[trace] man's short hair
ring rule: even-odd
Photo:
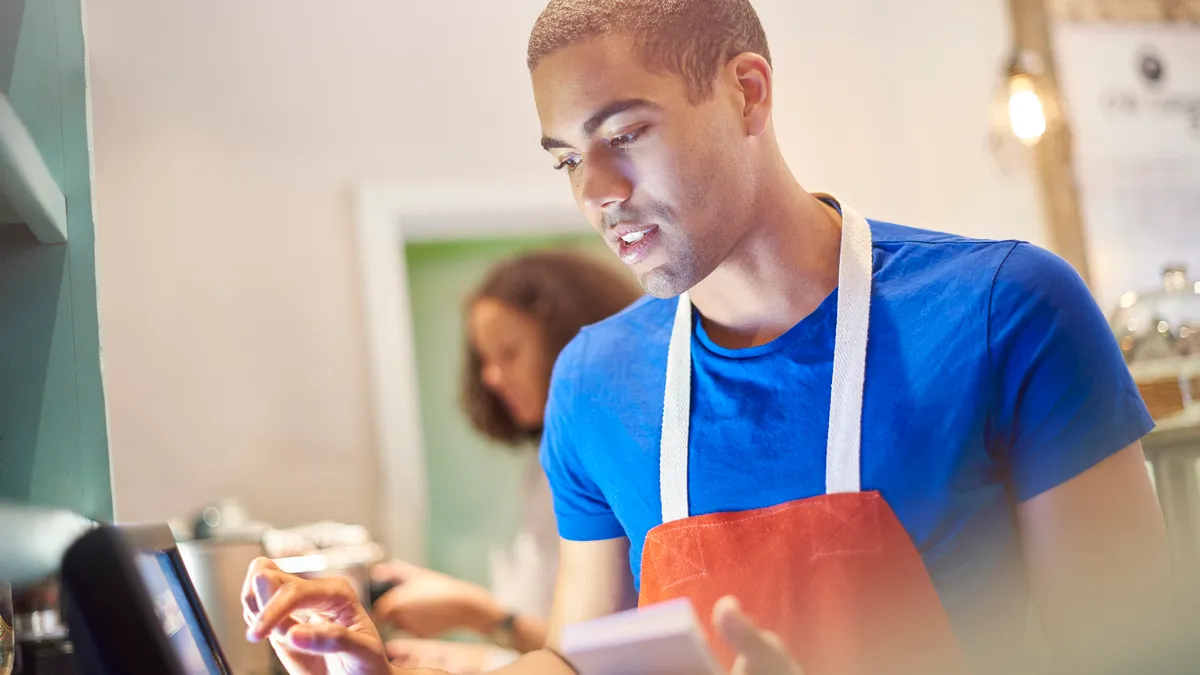
[[[759,54],[770,62],[767,40],[759,18],[748,0],[551,0],[536,22],[529,39],[527,64],[531,72],[550,54],[583,40],[600,36],[619,35],[631,38],[638,47],[643,66],[652,72],[675,73],[683,78],[693,103],[705,100],[712,94],[717,74],[736,55],[747,52]]]

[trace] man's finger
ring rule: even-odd
[[[745,615],[735,598],[727,596],[718,601],[714,607],[713,616],[713,624],[726,642],[741,655],[739,659],[739,668],[735,668],[735,672],[743,672],[749,675],[756,673],[793,673],[797,670],[785,648],[777,636],[772,633],[761,630]]]
[[[256,603],[259,608],[259,612],[268,605],[270,601],[275,594],[283,585],[285,581],[272,579],[268,574],[268,570],[262,570],[252,581],[253,594]]]
[[[247,633],[247,638],[252,642],[256,642],[286,626],[292,619],[293,613],[303,609],[319,606],[327,599],[328,591],[324,586],[314,581],[272,579],[269,571],[266,571],[253,581],[262,608]]]
[[[381,652],[379,643],[367,635],[351,631],[339,624],[331,622],[321,622],[295,625],[287,632],[286,639],[288,646],[298,651],[313,654],[327,654],[340,653],[359,658],[367,662],[374,660],[386,661],[386,657]]]
[[[300,580],[298,578],[280,571],[276,568],[264,568],[253,580],[254,596],[260,608],[265,608],[280,588],[291,582]],[[283,636],[290,627],[296,623],[289,614],[271,627],[266,629],[263,635],[270,634]]]
[[[256,617],[261,608],[255,593],[254,582],[255,578],[265,570],[279,570],[276,564],[266,557],[259,557],[253,561],[249,567],[242,587],[241,598],[244,611]]]
[[[274,569],[265,568],[259,571],[258,575],[251,580],[251,589],[253,589],[254,601],[258,604],[259,614],[271,602],[271,598],[285,585],[292,581],[301,580],[297,577]]]
[[[337,607],[353,606],[359,601],[354,589],[344,578],[336,577],[314,580],[307,580],[277,571],[265,570],[255,584],[258,588],[270,590],[272,594],[265,602],[255,622],[247,632],[247,638],[253,642],[257,642],[287,621],[296,613],[302,610],[322,611]]]
[[[299,590],[294,584],[283,584],[269,599],[264,605],[247,632],[247,639],[252,642],[257,642],[267,636],[281,623],[290,616],[295,609],[299,609],[303,599]]]

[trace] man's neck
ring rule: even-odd
[[[692,289],[690,295],[710,339],[722,347],[738,349],[762,345],[774,340],[814,311],[837,286],[841,230],[841,219],[836,210],[805,191],[792,180],[768,199],[756,215],[755,224],[733,251],[711,275]]]

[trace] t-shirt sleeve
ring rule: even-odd
[[[1146,435],[1154,425],[1101,310],[1078,274],[1062,259],[1031,244],[1016,244],[999,268],[992,288],[988,333],[989,360],[995,388],[992,415],[992,441],[1008,468],[1017,500],[1022,502],[1065,482]]]
[[[546,407],[540,457],[550,485],[559,535],[564,539],[575,541],[595,541],[625,536],[625,532],[589,471],[586,453],[590,445],[586,441],[587,429],[578,422],[584,417],[586,401],[580,396],[579,375],[585,369],[584,356],[586,332],[575,338],[560,354],[554,368]]]

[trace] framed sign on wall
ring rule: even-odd
[[[1164,264],[1183,263],[1195,274],[1200,273],[1200,23],[1061,23],[1054,29],[1060,81],[1075,136],[1075,164],[1087,237],[1093,290],[1105,309],[1113,309],[1123,293],[1158,286]]]

